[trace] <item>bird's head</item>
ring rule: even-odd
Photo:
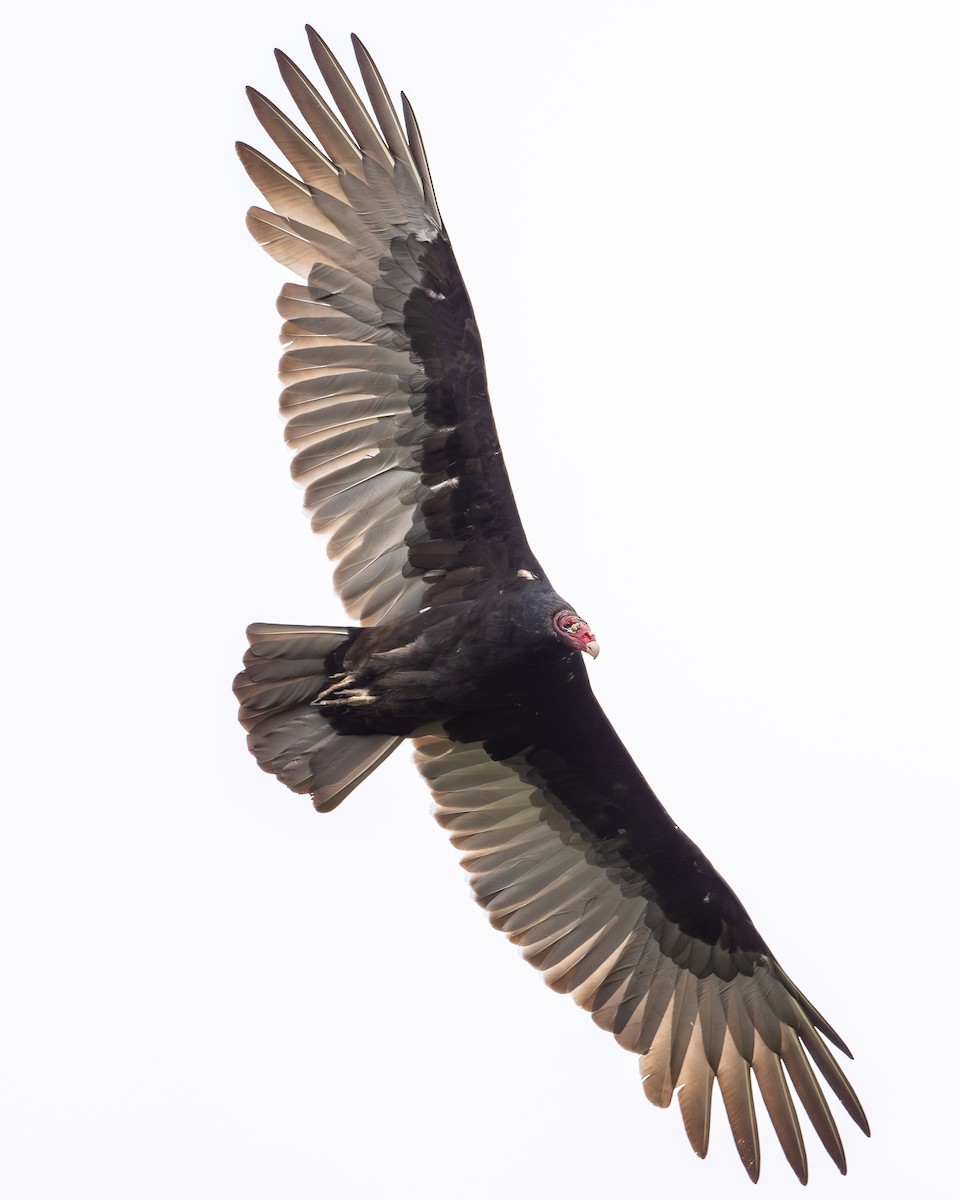
[[[589,626],[584,620],[570,609],[562,609],[553,616],[552,622],[554,631],[561,642],[579,651],[589,654],[593,659],[599,655],[599,644]]]

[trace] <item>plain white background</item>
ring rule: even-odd
[[[281,100],[273,44],[307,65],[306,19],[346,58],[351,28],[365,38],[393,92],[408,91],[422,123],[442,208],[482,326],[498,424],[528,537],[557,587],[590,619],[604,650],[590,672],[600,699],[669,809],[735,887],[784,965],[858,1055],[849,1071],[875,1126],[869,1142],[840,1114],[851,1174],[843,1180],[810,1135],[811,1193],[823,1198],[953,1194],[957,1056],[954,814],[957,792],[959,183],[956,6],[939,3],[526,3],[187,4],[173,0],[149,14],[130,6],[58,4],[4,19],[5,315],[3,477],[6,536],[0,1112],[0,1185],[8,1197],[443,1198],[748,1195],[721,1112],[705,1164],[688,1150],[677,1109],[659,1113],[644,1100],[635,1063],[567,999],[551,994],[477,909],[407,755],[399,753],[335,814],[323,818],[260,771],[246,753],[230,690],[248,620],[338,621],[324,550],[300,515],[275,408],[276,294],[284,275],[246,235],[242,213],[256,198],[231,150],[236,136],[267,148],[241,92],[248,81]],[[799,1193],[766,1123],[761,1188],[771,1197]]]

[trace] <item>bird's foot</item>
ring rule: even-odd
[[[356,682],[355,675],[342,676],[320,692],[311,702],[311,706],[332,708],[357,707],[375,703],[377,698],[365,688],[348,686]]]
[[[320,708],[331,708],[358,707],[375,703],[377,697],[364,688],[356,688],[338,692],[326,699],[312,701],[313,705]]]
[[[342,674],[333,677],[333,681],[324,689],[319,692],[310,703],[316,707],[327,697],[344,687],[355,682],[355,676]]]

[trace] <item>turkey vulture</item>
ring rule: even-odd
[[[733,891],[662,807],[593,697],[583,657],[599,650],[588,623],[554,591],[524,536],[496,434],[476,321],[437,205],[420,132],[404,96],[402,125],[368,51],[353,39],[369,108],[324,42],[308,27],[310,47],[339,115],[289,57],[277,51],[280,72],[315,142],[265,97],[249,89],[255,114],[296,175],[241,143],[240,160],[272,209],[251,208],[248,229],[267,251],[306,282],[284,284],[278,302],[287,349],[280,362],[287,439],[314,529],[327,536],[335,583],[354,627],[254,624],[235,689],[250,749],[264,769],[329,812],[407,737],[481,906],[555,990],[568,993],[639,1059],[644,1089],[651,1102],[666,1107],[677,1090],[685,1131],[698,1156],[707,1153],[713,1083],[716,1078],[741,1160],[753,1181],[760,1174],[754,1080],[793,1171],[806,1183],[807,1163],[793,1093],[840,1171],[846,1167],[840,1136],[811,1062],[861,1129],[869,1131],[862,1107],[824,1039],[848,1054],[847,1047],[781,968]]]

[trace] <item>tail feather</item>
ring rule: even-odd
[[[244,657],[245,668],[234,681],[234,691],[240,703],[240,721],[248,731],[248,746],[263,770],[272,773],[295,792],[310,793],[318,811],[328,811],[335,807],[397,747],[403,738],[387,735],[347,735],[338,733],[312,701],[340,668],[340,648],[352,637],[349,628],[276,625],[257,623],[247,629],[249,648]]]

